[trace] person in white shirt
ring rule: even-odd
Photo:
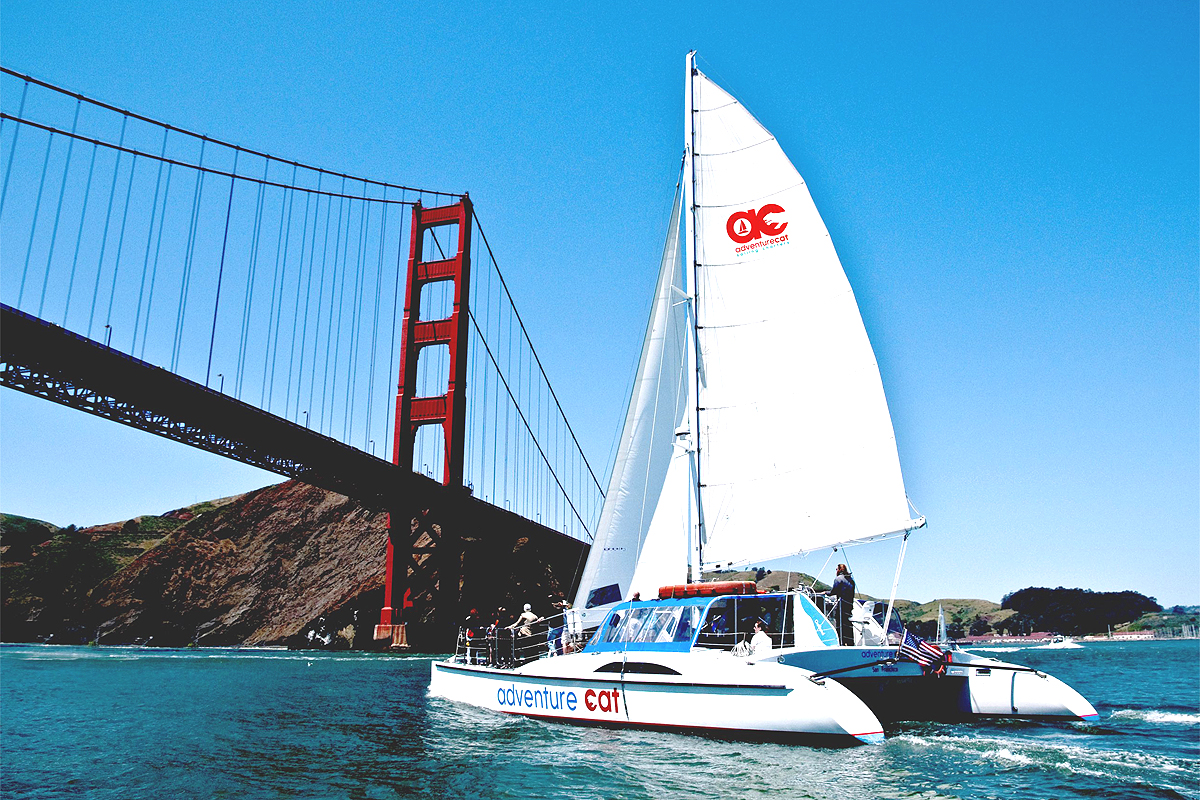
[[[751,654],[759,654],[764,653],[772,649],[773,645],[771,637],[764,629],[764,625],[761,619],[755,621],[754,628],[754,633],[750,641],[750,650]]]

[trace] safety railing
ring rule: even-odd
[[[504,627],[496,624],[485,626],[464,625],[459,627],[454,660],[460,663],[487,666],[499,669],[510,669],[541,658],[563,655],[581,650],[587,641],[578,616],[570,612],[550,615],[524,625],[516,623]]]

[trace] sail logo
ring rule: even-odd
[[[752,209],[735,212],[728,218],[726,227],[729,237],[738,244],[747,244],[761,239],[765,234],[768,238],[780,236],[788,226],[787,222],[778,223],[767,219],[771,215],[784,213],[785,209],[777,204],[771,203],[763,206],[756,211]]]

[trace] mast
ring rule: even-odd
[[[700,368],[698,334],[698,269],[696,248],[694,142],[695,144],[694,109],[695,50],[687,53],[685,84],[685,152],[683,185],[685,206],[687,210],[685,218],[685,245],[686,259],[684,272],[686,284],[685,288],[691,307],[691,327],[688,350],[688,360],[694,382],[694,402],[689,409],[689,427],[692,433],[691,460],[695,509],[695,520],[689,520],[688,582],[699,581],[702,576],[702,560],[703,519],[701,510],[699,402]]]

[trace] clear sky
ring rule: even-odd
[[[84,4],[6,0],[0,20],[0,58],[4,65],[149,116],[280,156],[411,185],[470,193],[545,366],[594,465],[607,467],[643,332],[681,152],[683,55],[696,47],[704,70],[738,97],[775,134],[811,188],[853,286],[883,373],[910,497],[930,523],[911,540],[900,596],[991,598],[1030,585],[1140,590],[1167,604],[1200,602],[1200,437],[1198,15],[1196,2],[923,4],[627,5],[596,11],[502,4]],[[3,389],[0,393],[0,509],[65,525],[117,520],[246,490],[278,480],[269,474]],[[881,595],[889,589],[897,546],[887,543],[849,552],[861,589]],[[815,572],[824,553],[797,565]]]

